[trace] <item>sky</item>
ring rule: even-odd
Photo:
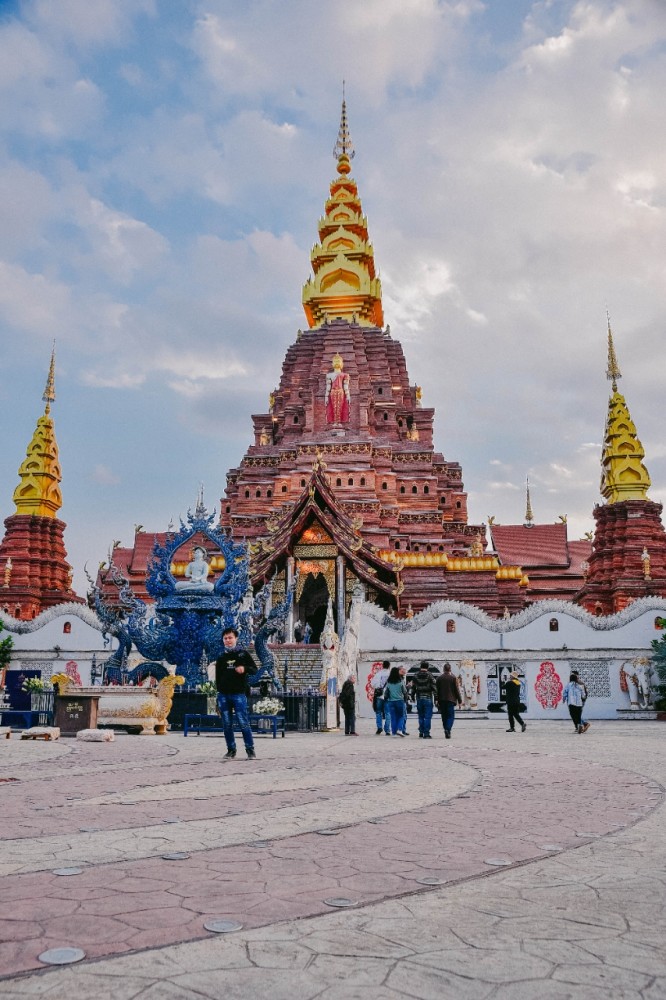
[[[663,347],[666,306],[666,6],[663,0],[320,0],[25,0],[0,0],[0,517],[10,516],[17,473],[38,418],[53,340],[57,359],[54,417],[63,473],[63,518],[76,589],[85,593],[84,564],[94,573],[113,539],[131,545],[136,523],[158,532],[193,506],[200,481],[209,507],[219,508],[228,469],[238,464],[252,440],[251,413],[265,412],[287,349],[305,322],[300,295],[334,167],[343,78],[355,155],[353,167],[382,279],[385,320],[404,347],[411,383],[423,386],[423,406],[435,406],[435,447],[462,465],[471,522],[522,523],[528,476],[535,521],[552,522],[567,514],[571,539],[592,529],[609,387],[606,377],[606,309],[610,315],[626,399],[646,453],[654,501],[666,502],[666,451]]]

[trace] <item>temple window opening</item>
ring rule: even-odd
[[[427,545],[426,548],[426,552],[431,552],[431,545]]]
[[[226,512],[228,515],[231,511],[231,507],[230,505],[226,505]]]
[[[303,477],[303,479],[301,479],[301,484],[300,482],[301,487],[305,487],[306,485],[306,481]]]
[[[398,427],[401,428],[403,427],[403,423],[402,419],[399,419],[398,422]]]
[[[360,481],[360,485],[363,486],[367,485],[366,484],[366,480],[365,477],[361,477]]]
[[[262,494],[261,493],[261,489],[257,489],[255,495],[258,498],[260,498]]]
[[[461,505],[462,507],[461,501],[456,501],[456,509],[461,509]]]
[[[396,541],[395,544],[395,548],[396,550],[400,550],[400,541]]]
[[[419,550],[419,546],[418,544],[413,546],[413,551],[418,552]]]
[[[14,617],[18,619],[21,615],[21,608],[18,604],[15,608],[15,610]]]
[[[388,419],[388,414],[389,413],[385,412],[383,414],[383,418],[386,422]]]
[[[341,487],[342,485],[342,480],[339,476],[336,480],[336,486]]]
[[[559,621],[555,618],[551,618],[549,624],[549,628],[551,632],[557,632],[559,629]]]
[[[388,485],[387,482],[383,482],[382,485],[382,490],[386,490],[388,489]]]
[[[441,553],[442,552],[444,551],[444,547],[443,545],[439,545],[438,549]]]
[[[456,629],[456,624],[454,620],[450,619],[446,621],[446,633],[455,633]]]
[[[354,481],[352,477],[349,477],[348,480],[348,486],[352,486],[354,485]]]
[[[382,387],[378,387],[378,391],[377,389],[378,394],[383,394],[383,389]]]
[[[294,424],[298,424],[299,422],[298,415],[294,416],[293,421]]]
[[[404,485],[400,487],[400,492],[401,494],[405,494],[406,490]]]
[[[418,489],[416,485],[413,485],[412,488],[412,494],[416,494],[418,493]]]
[[[288,490],[288,488],[286,484],[283,484],[281,488],[281,492],[285,494]]]
[[[72,627],[71,622],[65,622],[63,626],[63,633],[66,634],[70,634],[71,632]]]
[[[267,489],[267,494],[266,492],[267,497],[272,497],[272,489],[268,488],[270,489]]]
[[[660,617],[656,617],[654,623],[654,625],[655,629],[659,630],[663,630],[664,626],[664,624],[663,624],[665,620]]]
[[[426,483],[426,485],[424,485],[423,491],[424,495],[428,495],[429,493],[429,487]]]
[[[249,489],[246,489],[245,492],[245,498],[248,499],[250,498],[250,493]]]

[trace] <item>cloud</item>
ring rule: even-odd
[[[109,486],[119,485],[122,479],[104,464],[98,464],[94,467],[91,478],[94,482],[100,485]]]

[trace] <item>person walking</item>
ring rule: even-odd
[[[355,689],[355,676],[350,676],[343,683],[339,697],[339,702],[344,714],[345,720],[345,735],[357,735],[355,729],[355,724],[356,720],[355,709],[356,694]]]
[[[590,727],[590,723],[585,721],[582,717],[583,708],[588,696],[586,685],[580,681],[577,671],[571,671],[569,683],[565,687],[563,693],[563,702],[568,705],[569,713],[573,722],[575,730],[578,734],[584,734]]]
[[[455,717],[455,706],[461,707],[462,703],[457,677],[453,675],[450,664],[446,662],[443,668],[443,673],[436,679],[436,704],[440,711],[446,740],[450,739]]]
[[[431,723],[433,711],[433,699],[438,695],[435,681],[429,670],[429,665],[427,661],[422,661],[419,668],[412,681],[412,690],[416,702],[419,731],[419,738],[431,739]]]
[[[257,666],[248,651],[237,648],[238,633],[235,628],[226,628],[223,633],[223,641],[225,652],[216,660],[215,669],[218,708],[222,719],[227,751],[224,759],[232,759],[236,757],[236,745],[233,724],[234,714],[240,727],[248,759],[256,759],[253,736],[250,726],[247,701],[248,678],[257,672]]]
[[[386,735],[390,735],[390,718],[383,695],[385,686],[388,680],[390,669],[390,661],[386,660],[382,662],[382,668],[376,673],[372,679],[371,684],[373,691],[373,711],[375,712],[376,730],[376,735],[381,735],[383,729]]]
[[[406,711],[405,699],[407,694],[405,684],[401,676],[399,667],[393,666],[390,671],[384,690],[385,711],[388,710],[391,726],[391,735],[404,737],[402,726]]]
[[[505,688],[505,694],[509,725],[507,732],[515,732],[515,724],[517,721],[521,728],[524,733],[527,727],[520,714],[521,707],[520,692],[520,676],[516,671],[512,671]]]
[[[408,717],[412,710],[412,705],[410,687],[407,680],[407,669],[404,665],[399,668],[401,678],[405,687],[405,711],[401,726],[401,732],[403,736],[409,736],[407,728]]]

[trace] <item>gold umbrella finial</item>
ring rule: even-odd
[[[46,404],[45,413],[49,415],[50,409],[50,403],[55,401],[55,339],[53,345],[49,370],[46,384],[42,399]]]
[[[608,362],[606,375],[612,384],[613,392],[617,392],[617,379],[622,377],[615,351],[611,327],[609,314],[607,309],[608,350]]]

